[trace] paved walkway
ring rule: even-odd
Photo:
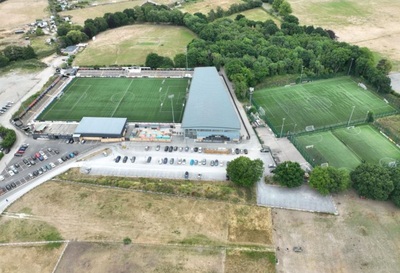
[[[299,187],[290,189],[288,188],[272,185],[267,185],[263,182],[259,182],[257,186],[257,193],[263,192],[266,194],[257,194],[257,201],[258,205],[276,208],[280,208],[289,209],[312,212],[319,212],[333,214],[337,215],[338,213],[337,208],[336,208],[331,196],[323,196],[311,189],[306,185]]]

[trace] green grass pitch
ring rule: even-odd
[[[391,162],[396,161],[400,161],[400,150],[395,144],[391,142],[377,130],[373,127],[368,125],[358,126],[353,129],[342,128],[333,131],[333,133],[339,140],[343,142],[356,154],[367,162],[373,164],[379,164],[383,166],[387,166]]]
[[[365,121],[368,111],[372,111],[376,115],[386,113],[394,113],[396,110],[376,95],[359,87],[350,77],[340,77],[326,80],[321,80],[308,83],[284,87],[270,88],[256,91],[253,95],[254,102],[265,110],[266,117],[274,132],[280,136],[280,131],[284,136],[289,132],[300,132],[305,131],[306,126],[313,125],[315,129],[324,127],[328,127],[342,124],[346,125],[350,118],[352,122],[359,121]],[[354,105],[354,111],[351,116],[353,110]]]
[[[186,94],[186,90],[188,86],[188,79],[153,78],[74,78],[64,90],[64,94],[60,98],[56,99],[39,115],[38,120],[69,121],[79,121],[83,116],[92,117],[126,117],[131,122],[173,122],[173,117],[177,123],[182,120]],[[173,98],[168,98],[173,94]]]
[[[331,167],[344,168],[351,170],[358,166],[363,160],[372,164],[379,164],[383,166],[388,166],[389,162],[400,161],[400,149],[373,127],[369,125],[363,125],[349,128],[342,128],[331,131],[322,132],[307,134],[295,137],[293,141],[304,153],[308,155],[310,163],[317,165],[328,162]],[[307,150],[306,146],[314,145],[312,149],[310,146]]]
[[[332,131],[324,131],[326,132],[321,132],[296,136],[294,141],[298,145],[299,149],[308,154],[309,160],[311,164],[315,165],[319,165],[323,163],[327,163],[331,166],[338,168],[345,168],[351,170],[355,169],[361,163],[361,159],[355,154],[343,143],[333,135]],[[310,147],[307,150],[306,146],[313,146],[312,148]]]

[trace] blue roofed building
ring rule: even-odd
[[[185,137],[196,139],[197,141],[210,142],[239,141],[240,135],[241,123],[228,90],[223,80],[218,73],[215,67],[200,67],[195,68],[183,117],[181,127],[184,132]]]

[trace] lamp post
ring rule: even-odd
[[[173,123],[175,123],[174,116],[173,102],[174,94],[172,94],[167,97],[170,99],[171,99],[172,115],[173,119]]]
[[[295,130],[297,125],[297,122],[294,126],[293,132],[293,136],[295,134]]]
[[[350,73],[350,69],[351,70],[354,58],[351,58],[351,62],[348,70],[348,74],[347,75],[351,74]]]
[[[280,135],[280,137],[282,137],[284,124],[285,120],[285,118],[283,118],[282,121],[282,125]]]
[[[352,118],[354,112],[355,106],[352,106],[352,110],[349,118],[347,126],[349,126],[350,122],[351,122],[351,118]]]

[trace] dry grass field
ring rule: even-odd
[[[172,26],[150,25],[146,24],[144,25],[133,25],[122,27],[104,32],[96,36],[96,41],[91,41],[86,49],[77,56],[74,62],[75,65],[112,65],[116,64],[123,65],[139,65],[145,63],[146,56],[150,53],[155,52],[160,55],[173,58],[177,53],[185,53],[186,46],[195,36],[191,31],[183,27]]]
[[[281,23],[276,17],[274,17],[272,16],[262,8],[255,8],[257,9],[253,9],[245,11],[231,15],[229,18],[235,19],[238,14],[240,14],[244,15],[247,19],[257,21],[261,21],[263,22],[269,19],[273,20],[279,27]]]
[[[18,34],[14,34],[14,31],[18,29],[28,29],[27,26],[28,24],[36,21],[36,19],[40,19],[45,18],[49,16],[49,12],[47,11],[48,5],[48,0],[29,0],[25,1],[19,0],[7,0],[7,1],[0,3],[0,14],[4,16],[1,16],[0,17],[0,49],[1,49],[11,44],[22,46],[25,46],[28,42],[23,39],[24,35]],[[13,15],[11,16],[5,16],[6,15]]]
[[[377,121],[379,124],[386,128],[394,135],[400,138],[400,115],[393,115],[395,116],[391,116],[380,118]]]
[[[334,30],[340,41],[343,41],[358,45],[362,47],[367,47],[373,51],[391,59],[395,64],[394,72],[400,68],[400,18],[398,15],[400,12],[400,2],[395,0],[372,0],[368,1],[348,0],[288,0],[293,9],[293,14],[300,19],[301,24],[312,25]]]
[[[33,241],[45,238],[45,234],[58,232],[63,239],[77,241],[82,243],[70,243],[59,267],[56,272],[109,272],[116,267],[122,272],[134,266],[141,272],[240,272],[235,269],[242,261],[256,272],[274,272],[274,258],[272,236],[271,210],[267,208],[195,199],[134,192],[126,190],[88,186],[63,182],[47,182],[29,193],[12,205],[0,220],[1,241]],[[124,246],[122,242],[128,236],[133,244]],[[224,270],[226,257],[228,257],[230,270]],[[13,227],[20,226],[16,233],[25,234],[16,236]],[[76,261],[76,267],[70,268],[72,261]],[[236,250],[235,255],[230,255],[232,250]],[[20,216],[17,220],[10,216]],[[18,272],[31,272],[22,270]]]
[[[83,25],[86,19],[93,19],[97,17],[102,17],[106,13],[113,13],[124,10],[129,8],[133,8],[141,4],[146,1],[140,0],[131,0],[133,1],[128,1],[113,3],[108,4],[88,7],[81,9],[77,9],[60,12],[58,14],[61,16],[70,16],[71,20],[74,24]]]
[[[53,270],[62,251],[64,247],[49,249],[44,246],[0,246],[0,272],[4,273],[11,272],[18,272],[41,273],[51,273]]]
[[[273,210],[274,235],[275,245],[280,248],[276,253],[278,259],[277,272],[282,273],[290,272],[325,273],[365,273],[388,272],[398,272],[400,265],[400,216],[400,210],[388,202],[380,202],[361,199],[353,192],[348,192],[347,194],[334,197],[340,214],[339,216],[316,214],[304,212],[281,210]],[[292,250],[295,245],[303,247],[303,252],[297,253]]]
[[[217,0],[219,1],[211,0],[201,0],[194,2],[190,2],[183,5],[181,9],[183,13],[184,12],[192,13],[200,12],[207,15],[210,10],[212,9],[216,10],[218,6],[226,10],[227,9],[233,4],[238,3],[242,3],[242,0]]]

